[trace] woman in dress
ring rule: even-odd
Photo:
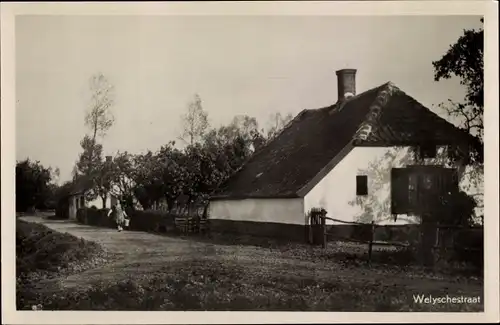
[[[113,217],[116,224],[119,232],[123,230],[123,227],[125,223],[126,213],[122,208],[120,203],[118,202],[117,204],[110,209],[108,213],[108,217],[113,214]]]

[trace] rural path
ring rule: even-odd
[[[236,265],[247,273],[269,274],[282,276],[299,281],[325,279],[329,281],[367,283],[371,282],[384,283],[390,282],[390,286],[399,285],[422,292],[427,288],[431,289],[443,288],[443,291],[454,289],[461,291],[466,287],[475,292],[482,291],[482,283],[464,283],[458,279],[433,277],[398,271],[392,272],[389,267],[370,268],[353,266],[347,267],[341,261],[329,260],[318,261],[307,257],[307,247],[303,255],[292,254],[277,248],[265,248],[254,246],[232,245],[224,245],[207,242],[197,241],[191,238],[172,237],[137,231],[127,231],[119,232],[113,229],[101,228],[77,224],[71,221],[51,220],[39,217],[26,216],[19,219],[29,222],[40,223],[56,231],[66,233],[102,244],[105,250],[115,255],[117,259],[105,265],[60,279],[62,285],[66,287],[76,287],[90,286],[95,281],[118,280],[122,278],[146,278],[148,274],[165,271],[165,276],[169,276],[164,266],[198,264],[208,260]]]

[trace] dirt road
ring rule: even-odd
[[[176,278],[181,274],[188,277],[213,276],[205,273],[222,272],[218,276],[239,286],[239,290],[244,287],[253,288],[265,286],[269,290],[287,290],[285,283],[294,286],[296,293],[320,282],[345,293],[355,290],[364,295],[366,290],[382,286],[391,292],[398,292],[399,299],[410,299],[412,293],[431,294],[482,295],[482,281],[465,278],[434,275],[413,271],[407,271],[386,266],[367,267],[328,258],[321,258],[321,249],[305,246],[288,250],[280,248],[266,248],[254,246],[232,245],[225,245],[185,238],[164,236],[144,232],[130,231],[119,232],[115,230],[81,225],[68,221],[49,220],[38,217],[21,217],[23,221],[40,223],[60,232],[65,232],[100,244],[109,252],[115,254],[116,260],[103,266],[56,280],[64,287],[68,288],[92,286],[97,281],[118,281],[122,279],[147,280],[151,274],[157,274],[165,278]],[[227,272],[233,273],[230,277]]]

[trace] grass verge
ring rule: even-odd
[[[462,295],[471,296],[472,292],[464,288],[466,294],[459,289],[440,286],[429,288],[414,287],[411,280],[405,283],[383,279],[370,280],[335,276],[328,277],[273,269],[264,264],[258,267],[227,261],[218,261],[206,259],[183,263],[173,263],[160,269],[156,272],[114,281],[97,281],[88,290],[75,289],[66,291],[60,296],[48,296],[41,302],[47,310],[125,310],[148,311],[158,310],[175,311],[203,310],[214,311],[348,311],[377,312],[420,311],[446,312],[461,311],[476,312],[482,310],[482,304],[424,304],[415,302],[413,298],[425,291],[426,296],[441,297],[447,295],[458,297]]]
[[[75,237],[69,234],[56,232],[43,225],[16,220],[16,303],[18,309],[30,309],[32,305],[38,304],[38,295],[43,281],[83,271],[105,263],[109,257],[106,253],[98,244]]]

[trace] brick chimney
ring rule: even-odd
[[[336,71],[338,86],[338,101],[341,101],[349,97],[356,95],[356,82],[355,78],[357,69],[343,69]]]

